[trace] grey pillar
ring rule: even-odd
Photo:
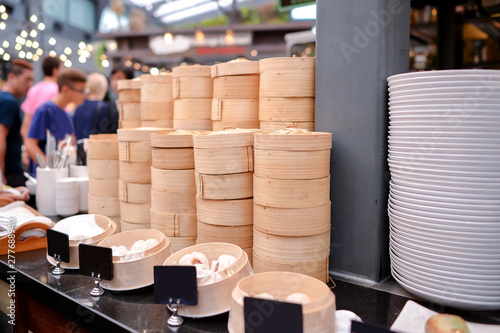
[[[389,176],[387,164],[387,130],[388,126],[387,77],[394,74],[409,71],[409,33],[410,1],[398,0],[317,0],[316,130],[334,133],[331,166],[332,234],[330,270],[335,275],[377,282],[389,275],[387,198]]]

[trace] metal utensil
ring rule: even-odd
[[[36,154],[37,164],[42,168],[47,168],[47,166],[41,154],[39,153]]]

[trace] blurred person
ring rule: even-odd
[[[111,97],[116,100],[118,96],[117,82],[120,80],[130,79],[134,79],[134,74],[133,69],[124,65],[117,65],[112,69],[110,79],[110,83],[112,96]]]
[[[12,60],[7,80],[0,93],[0,168],[2,172],[2,183],[11,185],[15,187],[25,185],[26,179],[23,174],[24,170],[22,164],[21,149],[23,142],[21,134],[22,115],[18,99],[26,95],[34,80],[34,74],[33,67],[29,62],[22,60]]]
[[[1,184],[2,182],[0,180],[0,207],[1,207],[16,201],[28,201],[30,198],[30,194],[29,189],[23,186],[19,186],[14,188],[10,186]],[[1,178],[1,172],[0,175]]]
[[[106,77],[99,73],[93,73],[88,75],[86,84],[87,96],[85,102],[76,108],[73,119],[73,123],[75,131],[76,140],[87,138],[92,134],[111,133],[116,133],[118,126],[118,112],[113,113],[107,102],[102,102],[107,92],[108,83]]]
[[[64,110],[69,103],[74,103],[76,106],[82,104],[85,98],[85,87],[87,75],[83,72],[75,69],[70,68],[62,71],[57,75],[58,94],[51,100],[41,105],[36,111],[31,124],[26,141],[26,150],[30,158],[30,171],[36,175],[36,157],[37,153],[41,155],[46,162],[45,149],[47,136],[46,133],[47,129],[53,135],[58,142],[63,139],[68,135],[72,136],[72,142],[75,143],[74,130],[71,118]]]

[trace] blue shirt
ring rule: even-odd
[[[6,138],[5,168],[4,172],[6,176],[11,175],[22,174],[24,170],[23,170],[21,154],[21,147],[23,143],[20,133],[22,118],[19,102],[12,94],[8,92],[0,91],[0,123],[9,128],[9,132]]]
[[[84,138],[88,138],[90,134],[95,134],[108,133],[106,131],[110,121],[107,117],[108,111],[108,103],[100,101],[95,101],[85,100],[81,105],[76,108],[75,113],[73,117],[73,121],[76,139],[79,140]]]

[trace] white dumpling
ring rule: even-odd
[[[148,250],[154,247],[159,244],[159,241],[156,239],[151,239],[153,238],[146,240],[146,250]]]
[[[220,256],[219,256],[218,260],[212,262],[212,268],[211,266],[212,271],[217,272],[225,272],[227,268],[236,262],[237,260],[234,256],[230,255],[226,255],[224,254]]]
[[[302,293],[294,293],[286,297],[285,302],[299,303],[302,304],[308,303],[310,302],[310,298],[306,295]]]
[[[111,246],[112,251],[112,255],[115,256],[122,256],[126,255],[128,251],[126,247],[123,245],[119,246]]]
[[[136,253],[142,252],[146,250],[146,241],[142,240],[137,240],[132,246],[129,252],[131,253],[129,254]]]
[[[202,264],[195,264],[197,274],[197,278],[203,278],[211,274],[212,272],[209,266]]]
[[[263,292],[265,293],[261,293],[254,296],[254,297],[259,298],[265,299],[274,300],[274,298],[271,294],[267,293]]]
[[[210,274],[203,278],[199,281],[198,285],[206,285],[214,283],[218,281],[222,280],[222,275],[218,273],[215,273],[210,271]]]
[[[204,254],[194,251],[194,252],[184,255],[179,261],[179,265],[191,265],[202,264],[208,266],[210,265],[208,259]]]

